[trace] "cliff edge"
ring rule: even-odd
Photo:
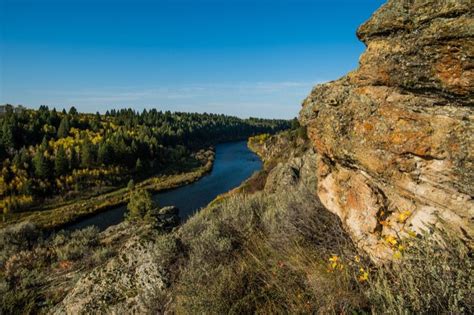
[[[430,224],[453,228],[471,242],[473,237],[474,149],[473,133],[474,67],[474,35],[473,6],[470,0],[414,0],[410,1],[390,0],[357,30],[357,34],[367,47],[360,59],[359,68],[339,80],[316,86],[304,101],[299,119],[308,129],[308,135],[318,155],[317,179],[317,193],[324,206],[339,217],[355,243],[370,254],[375,261],[387,260],[392,253],[387,240],[400,237],[407,233],[419,233]]]

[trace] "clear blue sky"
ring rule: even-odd
[[[170,1],[114,0],[0,0],[0,103],[20,104],[35,108],[42,104],[63,108],[75,105],[80,111],[95,112],[112,108],[131,107],[139,109],[155,107],[162,110],[223,113],[245,117],[291,118],[297,115],[301,102],[316,83],[336,79],[357,66],[359,55],[364,51],[364,45],[357,40],[355,33],[357,27],[386,1],[380,0],[178,0]]]

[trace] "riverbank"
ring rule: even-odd
[[[261,169],[262,164],[260,159],[253,152],[249,150],[245,141],[225,143],[217,145],[215,153],[215,158],[212,170],[208,175],[198,181],[187,185],[151,194],[156,205],[160,207],[172,206],[178,208],[181,221],[184,222],[205,207],[218,196],[237,187],[256,172]],[[122,205],[90,216],[84,219],[79,220],[72,224],[65,226],[64,228],[71,231],[88,227],[93,225],[99,228],[99,230],[104,230],[123,221],[124,216],[127,211],[126,205]]]
[[[48,230],[58,229],[62,227],[87,217],[128,203],[130,191],[128,188],[124,187],[103,194],[57,206],[48,205],[45,209],[20,213],[4,222],[0,222],[0,228],[8,225],[27,221],[32,223],[41,229]],[[172,189],[192,183],[200,179],[211,171],[214,163],[215,152],[213,149],[206,152],[211,152],[205,158],[202,165],[187,172],[183,173],[151,177],[135,184],[135,188],[141,188],[149,190],[152,194]]]
[[[300,129],[283,131],[276,135],[265,134],[249,137],[246,144],[248,149],[256,155],[262,162],[262,168],[243,181],[239,186],[215,197],[208,205],[213,206],[233,196],[240,194],[252,194],[264,189],[269,174],[278,163],[283,163],[289,159],[292,154],[303,155],[305,151],[309,149],[307,140]]]

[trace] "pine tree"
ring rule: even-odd
[[[43,137],[43,138],[39,149],[43,151],[46,151],[47,150],[49,146],[48,141],[46,136]]]
[[[67,137],[69,133],[70,127],[69,121],[67,117],[63,117],[58,128],[57,135],[58,138],[63,138]]]
[[[94,130],[96,132],[100,130],[101,126],[101,117],[99,113],[100,112],[97,112],[94,117],[90,124],[93,131]]]
[[[55,126],[59,120],[59,117],[57,112],[55,108],[53,108],[53,109],[50,113],[47,123],[50,125]]]
[[[7,152],[11,152],[15,147],[16,146],[15,135],[15,124],[14,122],[9,120],[5,120],[3,124],[2,129],[1,140]]]
[[[20,162],[22,167],[26,169],[29,167],[30,161],[30,157],[28,151],[25,147],[22,147],[20,151]]]
[[[78,155],[75,149],[73,147],[71,150],[71,157],[69,163],[69,167],[71,170],[76,169],[79,165],[79,160]]]
[[[21,166],[21,158],[19,152],[15,153],[15,154],[13,158],[12,163],[17,169],[21,168],[22,164]]]
[[[44,155],[44,151],[40,149],[38,149],[33,159],[33,163],[35,175],[40,178],[47,178],[50,174],[50,170],[48,161],[45,157]]]
[[[295,130],[299,128],[300,128],[300,124],[297,118],[294,118],[291,122],[291,129]]]
[[[66,174],[68,170],[69,163],[64,148],[60,145],[56,154],[54,167],[56,176],[60,176]]]
[[[77,109],[73,106],[72,106],[69,111],[69,115],[74,116],[78,115]]]
[[[137,158],[135,166],[135,171],[137,172],[141,172],[143,169],[143,164],[140,158]]]
[[[84,168],[89,168],[93,166],[94,162],[94,153],[93,146],[90,140],[86,139],[81,147],[81,166]]]
[[[104,165],[108,165],[112,164],[113,160],[113,151],[112,147],[109,143],[105,142],[104,142],[99,145],[98,151],[98,155],[97,159],[99,164]]]
[[[136,191],[132,192],[129,203],[128,202],[127,208],[129,211],[127,218],[130,220],[139,220],[144,218],[146,214],[155,208],[155,204],[150,193],[146,190],[141,189]]]

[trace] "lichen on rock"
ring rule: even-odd
[[[383,240],[389,235],[400,237],[409,231],[419,232],[431,224],[451,227],[470,241],[474,235],[472,220],[474,213],[474,166],[473,106],[474,94],[474,35],[473,6],[470,0],[422,0],[404,1],[390,0],[358,29],[357,35],[366,44],[367,49],[360,59],[359,68],[339,80],[316,86],[304,102],[299,121],[308,128],[308,135],[318,155],[318,186],[317,193],[324,205],[340,217],[354,241],[377,261],[389,260],[391,252]],[[407,217],[403,220],[398,219],[402,212]]]

